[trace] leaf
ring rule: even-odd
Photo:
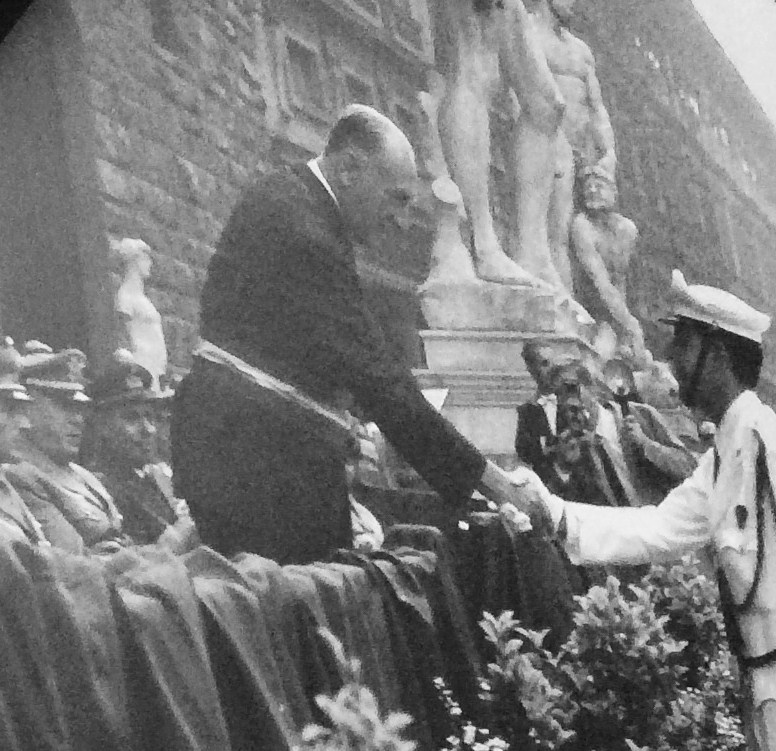
[[[389,715],[385,722],[385,728],[394,733],[398,733],[410,725],[414,721],[412,716],[408,714],[399,712],[394,712]]]

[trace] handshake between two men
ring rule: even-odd
[[[532,530],[552,536],[557,535],[563,516],[564,502],[549,491],[536,473],[527,467],[519,467],[511,472],[507,472],[498,467],[494,462],[488,461],[480,482],[478,490],[498,507],[501,518],[510,533],[520,533]]]

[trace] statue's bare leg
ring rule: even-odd
[[[570,261],[570,233],[573,216],[573,194],[576,168],[572,148],[561,129],[556,140],[555,177],[549,208],[549,247],[553,263],[565,288],[569,291],[573,291],[573,285]]]
[[[479,66],[475,54],[465,69],[462,64],[452,81],[448,79],[447,90],[440,104],[439,127],[442,144],[451,176],[460,190],[472,230],[474,263],[479,277],[489,281],[513,284],[535,284],[536,280],[504,253],[495,230],[490,209],[489,192],[490,139],[489,130],[489,105],[492,84]]]
[[[525,113],[520,116],[516,127],[513,156],[516,202],[510,234],[510,255],[523,268],[556,289],[563,288],[563,282],[555,267],[551,254],[548,233],[548,210],[554,185],[554,172],[552,168],[555,151],[555,136],[536,128]]]

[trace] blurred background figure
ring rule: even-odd
[[[37,545],[49,545],[44,528],[7,478],[7,468],[19,461],[23,442],[22,431],[29,428],[29,407],[31,399],[26,389],[20,382],[21,356],[10,338],[6,337],[0,343],[0,463],[0,537],[3,541],[25,540]]]
[[[93,406],[88,417],[80,456],[83,464],[101,477],[106,487],[115,500],[124,520],[123,531],[136,543],[149,544],[160,540],[175,551],[180,552],[196,544],[196,532],[185,502],[174,497],[171,471],[163,456],[165,452],[161,444],[169,431],[160,426],[169,419],[169,403],[173,392],[162,393],[155,388],[152,375],[136,361],[129,350],[117,350],[107,367],[93,381],[90,390]]]
[[[620,440],[628,469],[637,493],[639,505],[659,503],[668,492],[692,474],[697,464],[697,459],[656,408],[644,402],[637,387],[634,371],[627,362],[614,358],[605,365],[603,373],[604,380],[612,395],[611,399],[619,409]]]
[[[517,427],[515,441],[515,449],[518,459],[532,468],[540,477],[544,477],[551,465],[546,449],[556,434],[557,424],[557,396],[555,392],[553,354],[551,348],[539,340],[529,340],[523,347],[522,354],[527,369],[536,384],[536,392],[533,399],[518,406],[517,411]]]
[[[84,416],[92,401],[86,396],[82,373],[86,365],[86,356],[78,350],[64,350],[56,354],[40,342],[29,342],[22,360],[22,376],[32,399],[29,412],[30,424],[24,449],[24,460],[12,466],[7,473],[10,481],[45,528],[53,545],[75,552],[84,546],[98,550],[115,549],[123,541],[121,529],[122,518],[106,488],[95,475],[77,463],[84,424]],[[65,518],[80,540],[59,523],[59,514]]]

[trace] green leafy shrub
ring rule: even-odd
[[[506,740],[498,736],[493,736],[488,728],[478,727],[464,716],[461,709],[452,692],[447,686],[443,678],[437,677],[434,681],[435,686],[440,695],[447,714],[450,719],[453,732],[446,740],[444,747],[438,751],[509,751],[510,747]],[[487,694],[490,690],[488,682],[483,680],[480,686]]]
[[[577,599],[574,632],[555,656],[542,647],[546,633],[523,628],[512,612],[484,615],[481,626],[494,655],[482,684],[483,696],[491,704],[491,728],[477,727],[465,718],[452,693],[440,678],[434,680],[454,729],[441,751],[688,751],[742,751],[746,748],[738,715],[739,692],[725,638],[716,585],[696,557],[686,557],[679,565],[657,566],[635,586],[622,587],[614,576]],[[414,751],[416,745],[403,736],[412,719],[404,713],[381,715],[375,696],[361,682],[359,661],[347,658],[340,643],[330,634],[325,634],[347,683],[334,697],[318,697],[318,703],[328,719],[330,727],[311,726],[304,730],[302,751]]]
[[[655,605],[656,611],[669,616],[665,629],[677,639],[686,641],[687,645],[679,658],[688,669],[685,679],[688,686],[698,686],[703,674],[725,644],[725,631],[717,584],[712,577],[710,566],[702,564],[698,557],[689,554],[678,563],[653,566],[640,585],[648,591]]]
[[[333,697],[324,695],[318,696],[316,702],[328,719],[330,726],[309,725],[303,732],[303,751],[415,751],[417,744],[404,738],[404,731],[412,721],[412,717],[403,713],[391,713],[385,717],[381,716],[377,700],[372,691],[362,683],[360,662],[346,656],[342,645],[333,634],[322,628],[321,632],[328,643],[345,679],[345,684]]]
[[[509,611],[496,617],[486,613],[481,625],[495,657],[488,667],[494,713],[494,731],[508,740],[512,749],[562,749],[566,751],[625,751],[630,748],[645,751],[734,751],[745,747],[737,710],[738,690],[725,640],[716,587],[694,557],[674,566],[657,567],[636,586],[622,587],[614,576],[576,600],[575,629],[555,657],[541,647],[545,633],[525,630]]]
[[[495,722],[495,731],[509,742],[511,748],[516,748],[529,739],[536,749],[555,749],[573,736],[572,723],[578,707],[564,692],[558,678],[561,670],[558,661],[541,645],[548,631],[537,632],[522,628],[511,611],[506,611],[496,617],[486,612],[480,624],[487,640],[494,648],[495,661],[488,664],[489,682],[486,698],[492,703]]]

